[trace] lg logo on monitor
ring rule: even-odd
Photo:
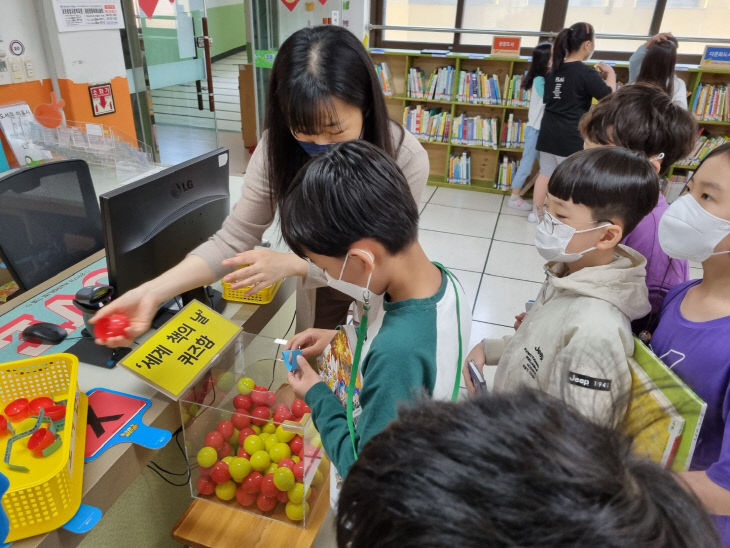
[[[172,189],[171,193],[174,198],[180,197],[183,193],[193,189],[194,187],[192,180],[189,180],[181,182],[177,182]]]

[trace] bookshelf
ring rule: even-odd
[[[510,193],[509,187],[499,187],[500,173],[505,161],[511,165],[512,175],[523,153],[519,139],[506,140],[505,124],[511,122],[518,127],[517,132],[527,123],[529,95],[519,92],[519,82],[515,81],[509,87],[509,82],[527,71],[531,60],[527,57],[509,58],[485,55],[461,53],[450,53],[446,55],[423,54],[419,50],[385,49],[374,48],[369,51],[378,72],[387,78],[386,103],[390,117],[401,122],[407,127],[406,109],[440,110],[449,115],[452,124],[457,123],[462,114],[467,118],[495,119],[497,128],[496,143],[482,144],[466,144],[449,133],[446,142],[433,142],[425,135],[414,132],[429,154],[430,166],[429,185],[445,186],[485,192]],[[489,80],[496,75],[500,91],[500,102],[476,102],[465,100],[460,72],[481,73]],[[464,152],[469,154],[471,184],[449,183],[450,170],[456,159],[463,159]],[[443,98],[444,90],[443,86],[430,96],[429,75],[447,67],[452,70],[453,79],[445,91],[449,98]],[[409,96],[409,80],[412,76],[412,69],[418,69],[423,76],[418,80],[423,83],[424,96]],[[628,65],[614,64],[618,79],[625,82],[628,78]],[[531,176],[537,173],[537,162]]]
[[[677,76],[682,77],[686,74],[687,89],[692,93],[688,99],[688,109],[695,119],[700,129],[700,136],[691,154],[673,165],[668,175],[665,193],[668,201],[677,196],[677,192],[691,176],[699,163],[711,150],[724,143],[730,142],[730,69],[724,69],[696,66],[687,68],[683,75],[678,66]]]
[[[495,185],[499,178],[500,168],[506,157],[508,164],[520,160],[522,151],[518,138],[503,144],[505,122],[511,121],[519,128],[527,122],[529,96],[523,95],[508,103],[504,92],[509,89],[509,83],[512,78],[523,74],[529,68],[529,58],[508,58],[461,53],[451,53],[447,55],[424,54],[416,50],[392,50],[372,49],[370,53],[378,72],[387,75],[386,105],[391,118],[403,122],[407,128],[416,115],[404,117],[405,110],[429,112],[426,118],[437,117],[439,108],[451,125],[448,131],[436,131],[438,142],[430,141],[424,127],[411,125],[410,129],[419,139],[428,153],[430,162],[429,184],[487,192],[505,193],[510,192]],[[480,102],[474,95],[468,100],[461,73],[480,74],[487,80],[496,75],[499,85],[499,103],[493,95],[492,102]],[[479,126],[478,120],[495,121],[487,132],[467,134],[466,140],[453,133],[453,128],[462,121]],[[463,161],[466,154],[469,159],[470,184],[449,183],[457,159]],[[409,97],[409,80],[416,68],[420,71],[424,95]],[[443,76],[451,72],[451,79],[445,83],[434,82],[433,95],[428,84],[431,73],[438,73],[440,68]],[[515,83],[513,82],[511,100],[515,95]],[[478,85],[478,90],[494,89]],[[384,61],[388,70],[382,70]],[[412,131],[416,127],[422,131]]]

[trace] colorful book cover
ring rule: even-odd
[[[688,471],[707,406],[696,394],[647,347],[634,337],[635,349],[633,358],[629,360],[633,376],[632,398],[623,427],[635,438],[635,448],[675,471]]]

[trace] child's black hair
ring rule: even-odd
[[[284,240],[294,253],[304,257],[307,251],[331,257],[344,257],[353,243],[362,238],[371,238],[379,242],[392,254],[400,252],[417,239],[418,210],[405,177],[395,162],[380,149],[362,140],[337,143],[326,151],[312,158],[296,175],[287,194],[280,203],[281,232]]]
[[[644,217],[650,213],[657,203],[659,194],[659,178],[644,154],[618,147],[606,146],[580,151],[570,156],[558,166],[548,183],[548,193],[562,200],[571,200],[577,204],[582,204],[592,209],[594,221],[609,219],[622,225],[624,235],[629,234]]]
[[[598,547],[605,548],[644,547],[681,548],[687,547],[720,548],[716,531],[697,498],[683,488],[674,473],[633,453],[632,438],[614,429],[595,424],[559,400],[543,393],[523,388],[513,393],[474,397],[458,403],[430,401],[400,412],[398,420],[370,440],[349,472],[339,496],[336,521],[338,546],[345,548],[397,548]]]
[[[594,41],[594,31],[593,26],[585,22],[578,22],[567,28],[562,29],[555,40],[553,47],[553,54],[552,71],[557,72],[559,71],[566,57],[570,54],[578,50],[585,41]]]
[[[669,97],[672,97],[674,92],[674,76],[677,57],[677,49],[676,40],[667,39],[653,44],[646,50],[646,54],[642,62],[636,82],[645,82],[652,83],[660,87],[667,93]]]
[[[533,50],[531,63],[525,78],[522,84],[523,89],[529,90],[532,87],[534,79],[539,76],[544,77],[548,71],[548,67],[551,55],[552,45],[546,41],[537,45]]]
[[[644,152],[649,158],[663,152],[664,157],[661,163],[660,173],[664,173],[676,162],[691,152],[697,137],[697,124],[687,110],[673,103],[671,98],[658,87],[647,83],[638,83],[624,86],[601,100],[582,117],[579,127],[583,138],[596,144],[620,146],[631,150]]]

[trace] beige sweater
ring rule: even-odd
[[[274,221],[276,204],[272,203],[266,165],[267,132],[264,132],[250,160],[245,174],[242,195],[220,229],[211,238],[190,252],[203,258],[218,279],[234,269],[222,266],[222,260],[251,249],[260,244],[264,232]],[[429,161],[427,152],[410,132],[404,131],[403,141],[397,151],[397,163],[405,175],[416,203],[420,201],[429,174]],[[297,331],[310,327],[314,319],[314,310],[315,288],[327,285],[324,279],[314,275],[314,271],[310,269],[310,276],[298,285],[297,298]],[[400,141],[401,129],[395,122],[391,122],[391,132],[395,146]]]

